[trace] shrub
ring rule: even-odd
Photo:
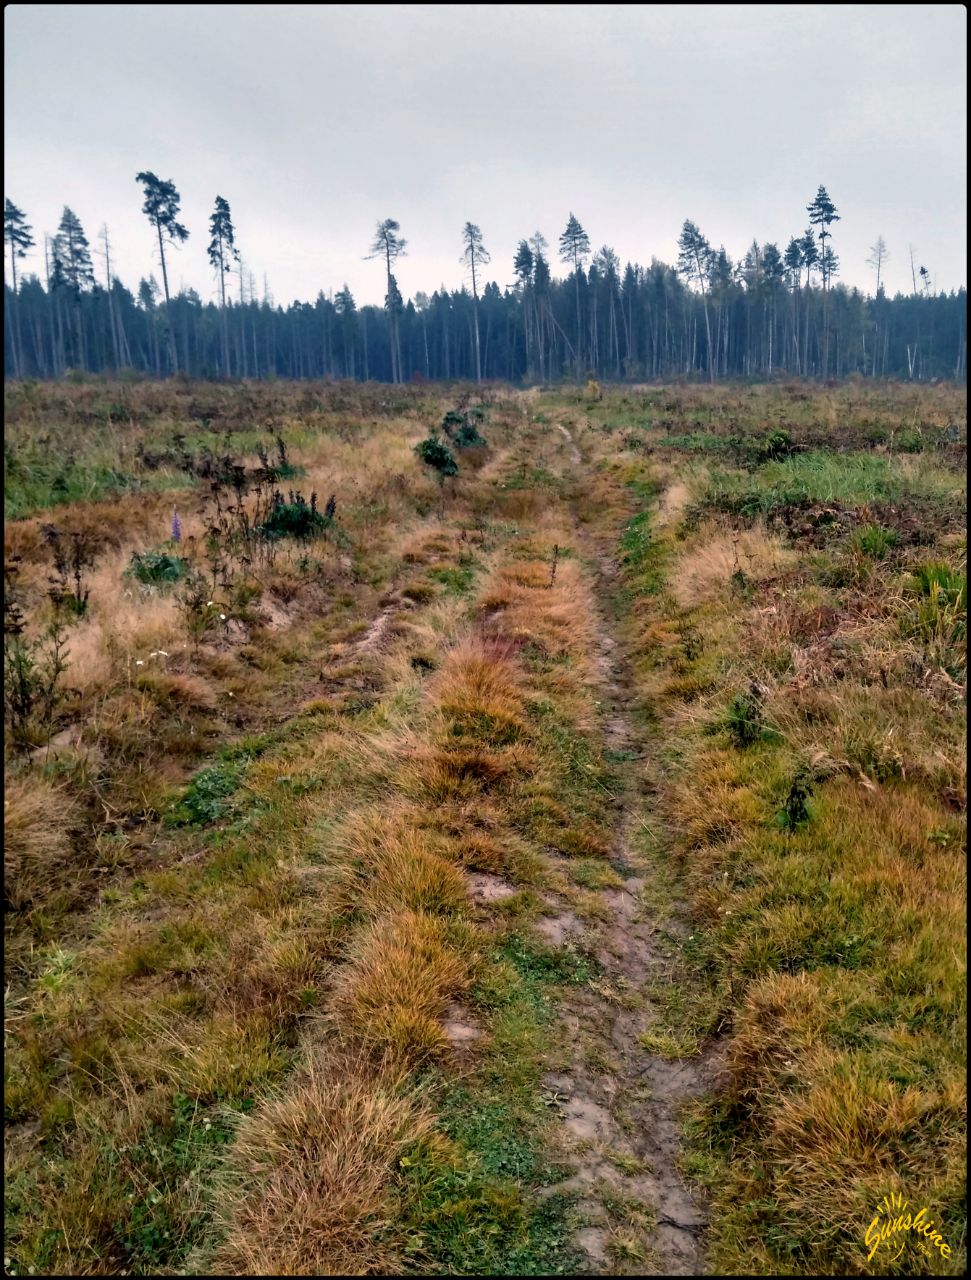
[[[731,700],[721,724],[728,732],[734,745],[741,749],[752,745],[762,738],[764,730],[762,711],[763,696],[754,685],[750,692],[737,695]]]
[[[437,472],[441,482],[447,476],[455,476],[458,472],[458,465],[451,451],[445,443],[436,436],[429,436],[415,447],[415,452],[420,460]]]
[[[65,696],[59,680],[67,668],[66,627],[58,611],[40,638],[32,639],[25,634],[25,623],[16,592],[17,565],[11,562],[4,566],[4,720],[12,741],[21,750],[28,751],[34,746],[49,741],[55,717]]]
[[[182,581],[188,570],[188,562],[183,558],[166,552],[150,551],[142,553],[134,553],[126,573],[146,585],[163,585]]]
[[[85,581],[85,573],[95,565],[95,545],[91,532],[84,530],[65,533],[52,524],[46,523],[41,526],[42,537],[51,554],[53,572],[49,579],[49,596],[56,609],[66,609],[80,617],[86,610],[90,590]]]
[[[306,540],[319,536],[328,525],[328,518],[317,509],[317,494],[312,492],[309,503],[301,493],[290,490],[287,500],[279,490],[274,492],[269,513],[260,526],[260,532],[271,538],[293,537]]]
[[[460,448],[485,447],[487,442],[479,432],[473,421],[466,419],[454,438],[454,443]]]

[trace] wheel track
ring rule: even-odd
[[[649,802],[643,768],[644,746],[634,726],[631,670],[611,631],[602,603],[613,590],[618,572],[611,556],[596,548],[590,535],[576,522],[577,544],[593,568],[597,605],[595,664],[604,712],[603,729],[606,749],[624,757],[610,864],[623,879],[623,887],[599,891],[607,920],[585,927],[560,898],[541,922],[542,932],[552,941],[572,940],[595,957],[601,970],[601,980],[566,994],[562,1007],[571,1060],[569,1071],[548,1074],[545,1084],[558,1105],[563,1123],[563,1145],[575,1172],[554,1190],[578,1193],[582,1220],[575,1239],[593,1274],[696,1275],[705,1273],[705,1208],[702,1199],[687,1186],[678,1168],[681,1146],[678,1113],[683,1104],[709,1088],[718,1069],[714,1054],[671,1061],[648,1052],[637,1039],[657,1017],[657,1007],[642,994],[646,981],[666,978],[673,949],[688,930],[677,906],[669,916],[645,905],[641,892],[651,873],[637,840]],[[568,442],[571,465],[582,465],[581,454],[569,430],[558,422],[557,428]]]

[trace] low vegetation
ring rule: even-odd
[[[571,1062],[562,1009],[571,992],[604,990],[596,954],[538,929],[551,893],[591,920],[621,879],[614,852],[623,774],[648,793],[650,819],[637,834],[653,864],[641,906],[676,905],[688,922],[663,969],[623,996],[660,1011],[634,1047],[648,1059],[711,1059],[713,1086],[683,1115],[683,1172],[709,1202],[708,1269],[715,1274],[873,1274],[862,1239],[882,1197],[896,1190],[930,1210],[953,1248],[949,1263],[910,1251],[893,1264],[901,1274],[963,1270],[966,571],[963,394],[947,386],[632,388],[520,393],[491,388],[472,408],[463,389],[294,384],[215,386],[171,384],[11,386],[5,572],[6,1273],[11,1274],[585,1274],[581,1214],[547,1073]],[[600,631],[604,617],[617,640],[637,712],[638,749],[608,751]],[[647,1264],[656,1206],[616,1201],[608,1265],[633,1274]],[[76,474],[103,477],[83,490],[26,464],[56,438]],[[616,1150],[603,1159],[633,1174],[644,1162]]]

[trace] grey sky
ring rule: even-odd
[[[595,245],[612,244],[623,261],[675,260],[677,235],[686,216],[736,258],[754,238],[785,243],[807,226],[806,206],[822,181],[843,215],[833,234],[844,282],[872,288],[867,249],[882,232],[892,256],[885,277],[889,291],[910,289],[909,243],[942,290],[966,283],[966,10],[960,5],[332,5],[13,5],[5,8],[5,193],[26,212],[40,246],[67,203],[79,215],[91,241],[105,220],[111,231],[117,273],[134,289],[140,276],[158,270],[134,175],[144,167],[176,182],[191,239],[172,257],[171,278],[213,298],[216,289],[206,258],[207,222],[217,192],[230,201],[246,263],[281,303],[350,285],[359,303],[383,300],[382,266],[362,260],[377,219],[395,217],[409,243],[397,273],[403,294],[461,285],[460,229],[466,219],[479,223],[493,259],[488,276],[510,284],[516,241],[540,229],[553,247],[572,209]],[[42,272],[37,250],[24,267]]]

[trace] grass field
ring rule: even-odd
[[[966,395],[963,388],[890,385],[617,388],[523,392],[494,387],[271,384],[165,384],[8,385],[5,395],[5,940],[6,1274],[962,1274],[965,1264]],[[872,1252],[865,1233],[894,1192],[933,1218],[940,1240],[901,1233]]]

